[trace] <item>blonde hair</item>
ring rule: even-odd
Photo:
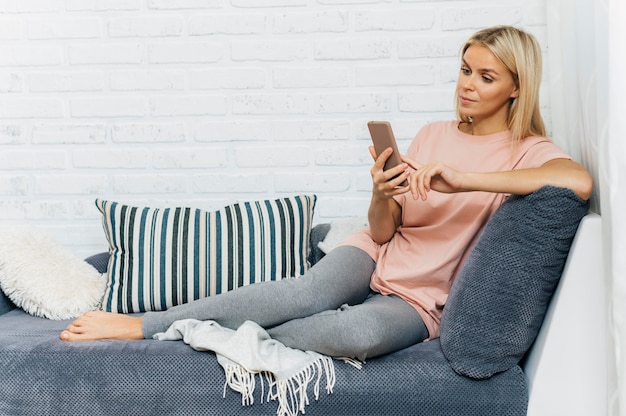
[[[504,65],[511,73],[519,91],[519,96],[510,99],[507,117],[507,125],[512,134],[513,142],[517,143],[528,136],[546,136],[545,126],[539,108],[539,90],[542,72],[542,59],[540,47],[534,36],[519,29],[509,26],[496,26],[476,32],[463,46],[461,50],[461,57],[471,45],[478,45],[488,48]],[[461,115],[459,106],[458,91],[456,97],[456,112],[459,119],[465,122],[471,122],[469,118]]]

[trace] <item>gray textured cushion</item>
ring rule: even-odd
[[[460,271],[454,283],[443,313],[441,328],[441,344],[443,352],[454,370],[461,374],[475,378],[486,378],[517,365],[534,340],[542,323],[550,299],[561,275],[573,237],[582,218],[587,213],[588,205],[571,191],[563,188],[544,187],[527,196],[511,196],[496,212],[485,228]]]
[[[258,384],[253,406],[243,407],[240,395],[227,388],[223,399],[225,374],[213,353],[196,351],[180,341],[106,341],[66,343],[59,340],[58,334],[70,321],[52,321],[34,317],[16,309],[0,317],[0,415],[23,416],[41,415],[88,416],[128,415],[139,416],[170,415],[276,415],[277,404],[261,398]],[[487,380],[474,380],[459,375],[452,370],[441,352],[439,340],[432,340],[394,353],[369,360],[360,370],[340,361],[335,361],[336,381],[334,392],[328,396],[324,390],[316,402],[310,390],[311,403],[306,408],[306,416],[350,415],[371,416],[395,415],[450,416],[486,415],[521,416],[526,415],[527,393],[524,375],[518,365]]]

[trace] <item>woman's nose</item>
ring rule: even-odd
[[[463,83],[463,87],[467,90],[473,90],[474,88],[474,76],[472,75],[470,75],[466,77]]]

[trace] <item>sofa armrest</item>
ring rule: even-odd
[[[603,415],[607,413],[607,329],[601,217],[596,214],[588,214],[581,222],[571,247],[567,261],[558,286],[552,299],[540,331],[523,365],[529,383],[529,397],[528,416],[538,416],[552,414],[565,414],[570,416]]]

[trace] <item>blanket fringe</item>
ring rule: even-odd
[[[323,376],[327,379],[325,389],[327,394],[331,394],[336,380],[332,357],[321,356],[308,367],[286,380],[277,380],[271,372],[253,372],[235,364],[230,364],[225,368],[226,380],[224,387],[224,397],[227,386],[242,395],[242,405],[247,406],[254,404],[254,391],[256,387],[256,377],[258,376],[261,386],[261,400],[263,400],[266,382],[268,384],[267,401],[278,401],[277,416],[298,416],[300,412],[305,414],[305,406],[310,404],[308,388],[313,381],[313,392],[315,400],[318,400]]]

